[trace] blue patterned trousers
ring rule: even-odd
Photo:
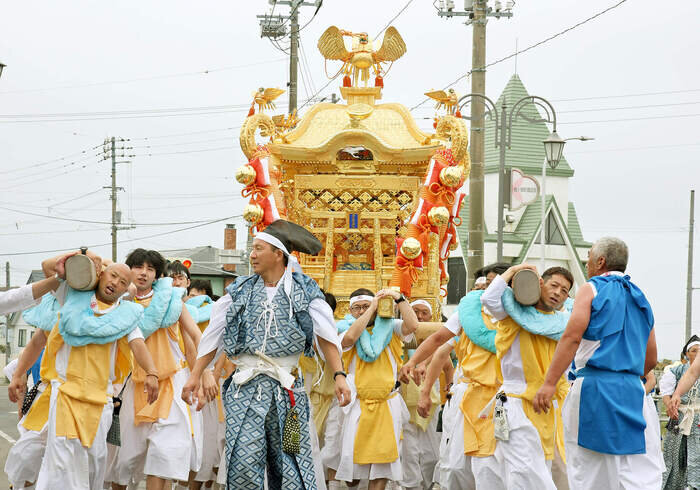
[[[309,427],[309,406],[307,396],[303,389],[303,381],[297,377],[294,393],[301,429],[300,445],[301,449],[300,454],[292,455],[282,452],[282,437],[285,419],[290,406],[289,396],[277,381],[265,375],[259,375],[246,384],[238,386],[232,382],[224,394],[224,403],[226,418],[226,456],[228,463],[227,488],[231,490],[263,490],[266,470],[269,489],[300,490],[316,490],[316,480],[311,449]]]

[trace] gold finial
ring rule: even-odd
[[[357,87],[359,81],[363,81],[366,88],[372,68],[376,77],[375,86],[383,86],[383,80],[382,76],[385,72],[382,67],[382,63],[397,61],[406,51],[406,45],[397,30],[392,26],[387,29],[380,48],[375,51],[367,33],[357,33],[341,30],[335,26],[330,26],[322,35],[317,44],[319,51],[328,60],[336,60],[344,62],[339,73],[345,73],[343,85]],[[349,52],[345,45],[344,36],[352,37],[353,45]],[[352,73],[352,82],[349,80]]]

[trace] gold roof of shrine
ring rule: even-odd
[[[268,147],[272,154],[283,160],[300,161],[335,161],[337,150],[350,146],[363,146],[372,151],[375,160],[412,162],[427,161],[442,144],[431,139],[431,135],[420,130],[410,113],[403,105],[397,103],[375,104],[375,100],[381,99],[381,87],[341,87],[341,93],[348,104],[319,103],[313,106],[299,122],[294,130],[281,137],[277,137]]]

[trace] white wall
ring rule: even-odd
[[[27,324],[20,316],[17,322],[12,326],[11,326],[9,335],[12,352],[11,359],[17,358],[30,339],[36,329],[36,328]],[[21,332],[24,332],[24,341],[23,345],[20,345]]]

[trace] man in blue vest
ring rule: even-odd
[[[350,402],[350,392],[342,369],[340,343],[332,313],[318,285],[309,277],[291,269],[299,267],[292,251],[316,255],[322,247],[318,239],[302,227],[283,220],[277,220],[255,236],[250,260],[254,274],[237,278],[214,305],[208,326],[199,345],[197,362],[182,392],[182,398],[190,403],[202,384],[208,400],[212,400],[219,390],[205,371],[221,349],[236,364],[237,369],[223,395],[226,417],[227,488],[263,488],[267,472],[267,488],[316,490],[317,486],[310,440],[309,421],[309,402],[303,384],[303,375],[297,367],[300,355],[314,356],[314,343],[334,374],[336,395],[342,407]]]
[[[549,410],[556,382],[570,365],[575,361],[576,379],[563,406],[563,417],[568,478],[571,490],[616,488],[633,489],[661,489],[662,469],[658,463],[660,456],[646,449],[655,447],[658,453],[658,444],[648,444],[651,431],[647,430],[643,411],[645,391],[640,379],[656,365],[657,355],[652,310],[642,291],[624,274],[628,260],[628,248],[622,240],[604,236],[591,247],[587,264],[589,281],[578,290],[570,319],[558,345],[542,386],[533,401],[535,411]]]

